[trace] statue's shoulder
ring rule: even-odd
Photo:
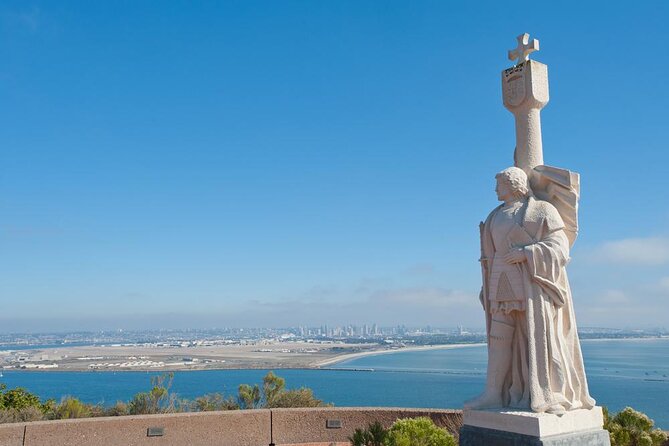
[[[485,221],[485,224],[488,225],[491,221],[494,216],[503,206],[503,204],[500,204],[500,205],[496,207],[490,212]]]
[[[547,201],[537,199],[534,197],[529,197],[527,211],[524,219],[536,222],[545,221],[548,225],[548,227],[554,230],[564,228],[564,223],[560,214],[554,205]]]

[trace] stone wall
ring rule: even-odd
[[[284,409],[211,412],[92,418],[67,420],[4,424],[0,424],[0,446],[41,446],[46,445],[91,446],[180,445],[202,446],[215,445],[238,446],[266,446],[273,442],[278,446],[299,445],[313,445],[348,444],[347,439],[356,428],[363,428],[373,421],[379,421],[387,428],[397,419],[421,416],[429,416],[438,425],[452,430],[457,428],[461,419],[461,411],[432,409],[381,408],[305,408],[301,409]]]
[[[314,442],[339,442],[346,441],[356,428],[364,428],[374,421],[379,421],[386,427],[390,427],[397,419],[424,416],[430,417],[440,427],[458,426],[461,415],[460,411],[445,410],[390,408],[319,408],[315,409],[272,409],[272,419],[273,441],[277,446]],[[337,425],[337,421],[341,424],[341,428],[328,428],[328,423]]]
[[[243,446],[256,446],[269,443],[270,433],[270,410],[255,410],[249,411],[209,412],[178,414],[91,418],[54,421],[44,421],[19,424],[0,425],[0,446],[37,446],[74,445],[89,446],[126,445],[202,445],[225,444]],[[148,436],[149,429],[163,428],[163,436]],[[21,427],[21,436],[16,435],[16,427]]]

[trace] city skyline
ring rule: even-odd
[[[288,326],[373,320],[385,325],[481,326],[478,224],[495,204],[494,174],[513,163],[514,119],[502,106],[499,76],[518,34],[526,31],[541,40],[541,50],[532,57],[548,65],[551,100],[542,113],[545,162],[581,173],[580,233],[568,267],[579,326],[662,328],[669,308],[669,204],[662,198],[669,187],[666,112],[668,59],[669,32],[664,23],[669,5],[660,3],[537,5],[519,11],[497,2],[442,2],[309,4],[298,2],[198,5],[69,5],[39,1],[29,4],[8,1],[1,6],[0,67],[0,247],[0,326],[3,331],[228,326]]]

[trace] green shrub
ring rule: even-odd
[[[122,401],[117,401],[114,405],[110,407],[105,409],[103,416],[119,416],[128,415],[129,411],[128,404]]]
[[[653,429],[654,422],[645,414],[635,410],[630,407],[627,407],[612,417],[606,408],[604,408],[604,428],[609,431],[611,440],[611,446],[662,446],[668,439],[667,435],[659,429]]]
[[[176,406],[177,398],[170,390],[174,374],[171,373],[161,375],[152,377],[151,380],[152,389],[148,392],[141,392],[135,395],[128,405],[128,413],[132,415],[145,414],[172,413],[176,411]]]
[[[43,404],[38,396],[27,391],[26,389],[19,387],[12,389],[6,390],[6,384],[0,384],[0,409],[9,410],[15,410],[20,411],[27,408],[38,408],[43,414],[51,410],[53,406],[53,400],[47,400]]]
[[[260,407],[261,397],[260,389],[258,385],[251,386],[247,384],[241,384],[238,389],[238,404],[241,409],[255,409]]]
[[[366,429],[356,429],[351,437],[349,437],[349,440],[353,446],[384,446],[387,435],[387,430],[382,426],[380,422],[376,421],[368,426]]]
[[[425,417],[397,420],[390,428],[386,441],[386,446],[456,446],[455,438],[444,429],[437,427],[430,418]]]
[[[328,406],[324,402],[314,397],[312,390],[304,387],[298,389],[288,390],[285,389],[285,380],[270,371],[263,379],[262,387],[257,385],[251,386],[247,384],[243,384],[239,386],[238,397],[238,404],[240,408],[245,409],[268,408],[284,408],[315,407]]]
[[[28,407],[41,407],[41,402],[38,396],[35,395],[20,387],[6,391],[5,390],[6,387],[3,384],[2,392],[0,395],[0,408],[7,409],[22,409]]]
[[[374,422],[365,429],[356,429],[353,434],[349,439],[352,446],[456,446],[456,442],[453,436],[444,429],[437,427],[430,418],[424,417],[397,420],[388,431],[378,422]]]
[[[328,406],[321,400],[315,398],[311,389],[305,387],[297,389],[287,390],[276,396],[272,401],[267,403],[265,407],[270,408],[292,408],[315,407],[319,407]]]
[[[39,397],[22,388],[7,390],[5,384],[0,384],[0,423],[31,421],[46,419],[60,419],[107,416],[114,416],[199,411],[211,411],[264,408],[317,407],[330,406],[314,396],[312,390],[304,387],[290,390],[285,389],[285,380],[269,371],[263,379],[262,386],[242,384],[236,397],[217,393],[208,394],[198,397],[194,400],[179,399],[171,390],[174,373],[168,373],[152,377],[150,391],[136,393],[129,402],[118,401],[114,406],[106,407],[101,404],[86,404],[73,397],[66,397],[57,405],[54,400],[41,401]]]
[[[233,396],[226,397],[218,392],[197,397],[191,404],[192,411],[211,411],[234,410],[239,409],[239,405]]]
[[[285,391],[285,379],[281,378],[270,371],[263,377],[262,389],[263,393],[262,398],[264,401],[264,406],[269,407],[279,407],[274,405],[275,401],[280,398]]]
[[[91,405],[86,404],[75,398],[71,397],[66,397],[53,409],[53,419],[61,419],[84,418],[92,416],[92,409]]]

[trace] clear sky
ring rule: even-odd
[[[548,65],[551,99],[542,113],[545,163],[579,172],[582,176],[581,231],[569,269],[580,326],[669,327],[669,26],[669,2],[538,2],[356,1],[229,1],[225,2],[3,1],[0,10],[0,331],[161,327],[278,326],[330,323],[417,324],[483,326],[477,295],[480,286],[478,224],[496,204],[494,174],[513,163],[514,118],[501,104],[500,71],[512,64],[505,57],[519,33],[528,32],[541,41],[541,50],[532,57]]]

